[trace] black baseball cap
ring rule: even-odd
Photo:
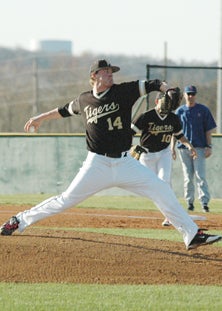
[[[113,73],[119,71],[120,69],[119,67],[115,66],[113,66],[104,59],[100,60],[97,60],[91,65],[90,70],[90,74],[94,72],[96,72],[102,69],[109,68],[111,68]]]

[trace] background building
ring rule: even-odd
[[[69,40],[41,40],[39,43],[39,48],[41,51],[48,52],[59,53],[63,53],[71,55],[72,53],[72,42]]]

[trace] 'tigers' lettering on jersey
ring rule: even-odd
[[[172,127],[173,129],[172,125],[160,125],[162,126],[157,125],[154,123],[149,123],[149,128],[148,126],[149,132],[150,132],[155,135],[159,135],[158,134],[163,132],[164,133],[168,132],[172,132]]]
[[[98,119],[110,114],[119,110],[119,106],[120,105],[113,102],[110,104],[105,104],[104,106],[100,106],[97,108],[93,108],[93,109],[88,105],[86,108],[85,106],[84,112],[86,113],[86,117],[87,123],[97,123]]]

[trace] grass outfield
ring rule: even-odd
[[[132,196],[103,196],[95,195],[84,201],[77,206],[83,208],[107,209],[136,210],[152,210],[156,211],[157,209],[155,205],[152,201],[142,197]],[[18,205],[34,205],[53,195],[51,194],[20,194],[16,195],[0,195],[0,205],[7,204],[14,205],[12,204]],[[210,203],[210,209],[211,213],[222,214],[222,199],[213,199]],[[196,199],[195,206],[197,211],[201,210],[200,204]],[[186,207],[184,199],[179,199],[182,206]]]
[[[222,306],[221,299],[222,290],[221,287],[211,286],[187,286],[175,285],[165,286],[133,285],[129,286],[123,285],[94,285],[72,284],[6,284],[0,283],[0,304],[1,310],[8,311],[14,310],[19,311],[98,311],[169,311],[174,311],[178,310],[183,311],[220,311]]]
[[[83,311],[145,311],[178,310],[182,311],[195,310],[217,311],[222,310],[222,302],[221,298],[222,290],[221,286],[205,286],[161,285],[157,286],[151,285],[124,285],[72,284],[54,284],[48,283],[34,284],[12,283],[0,283],[0,310],[11,311],[11,310],[22,311],[49,311],[53,310],[58,311],[62,310]],[[138,197],[110,197],[94,196],[79,205],[80,208],[98,208],[109,209],[114,208],[119,209],[142,210],[156,210],[155,205],[146,199]],[[15,195],[11,196],[0,196],[0,204],[33,205],[49,197],[49,195]],[[103,228],[103,233],[121,235],[126,234],[130,236],[154,238],[154,229],[146,229],[142,230],[130,229],[107,229]],[[222,213],[221,205],[222,200],[212,200],[210,206],[211,213]],[[165,233],[167,239],[172,240],[179,240],[180,238],[176,230],[169,230]],[[75,228],[71,230],[97,230],[98,233],[101,229],[85,228]],[[161,230],[155,230],[155,238],[161,236]],[[181,199],[181,204],[185,206],[184,201]],[[197,211],[199,208],[198,203],[196,203]],[[217,247],[221,247],[219,243]]]

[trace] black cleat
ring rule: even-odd
[[[172,225],[170,221],[166,218],[162,223],[162,226],[171,226]]]
[[[15,217],[17,216],[13,216],[8,220],[10,221],[8,221],[1,226],[0,230],[0,234],[3,235],[12,235],[13,232],[18,229],[19,222],[17,218]]]
[[[205,212],[209,212],[209,207],[206,205],[203,206],[203,211]]]
[[[191,211],[195,210],[194,209],[194,206],[191,202],[188,206],[188,210]]]
[[[200,246],[206,245],[208,244],[212,244],[216,242],[217,242],[222,239],[222,236],[214,235],[210,235],[203,233],[203,230],[205,229],[199,229],[197,233],[193,239],[187,247],[187,250],[194,249]]]

